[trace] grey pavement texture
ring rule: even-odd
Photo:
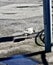
[[[2,5],[0,6],[0,36],[8,36],[8,35],[11,35],[15,33],[22,33],[25,30],[25,28],[28,28],[28,27],[33,27],[37,33],[37,31],[39,31],[42,30],[44,28],[44,24],[43,24],[43,8],[42,5],[43,5],[41,0],[34,0],[33,2],[32,0],[26,0],[26,1],[25,0],[16,0],[16,1],[12,0],[11,1],[10,0],[2,0],[0,2]],[[29,6],[29,7],[19,8],[19,6]],[[33,6],[33,7],[30,7],[30,6]],[[3,4],[5,5],[4,7]],[[24,2],[24,3],[23,3]],[[2,4],[3,3],[3,4]],[[8,4],[7,4],[8,3]],[[12,3],[13,3],[13,4]]]
[[[8,36],[12,35],[16,33],[19,34],[17,33],[22,33],[25,29],[29,27],[33,27],[36,33],[37,32],[43,29],[44,29],[43,14],[43,8],[42,4],[43,6],[42,0],[0,0],[0,37],[4,36]],[[35,44],[34,39],[29,39],[31,40],[26,40],[18,43],[8,42],[0,44],[0,58],[7,57],[11,56],[15,54],[19,54],[28,53],[35,52],[45,49],[43,47],[37,46]],[[40,55],[35,56],[31,57],[33,59],[38,59],[36,60],[41,61]],[[51,57],[50,59],[51,54],[53,54],[53,53],[49,54],[46,54],[47,56],[48,61],[50,62],[52,59]],[[33,7],[31,7],[31,3],[32,4],[35,4],[35,6],[33,5]],[[23,7],[23,3],[24,5],[24,9]],[[19,3],[20,5],[18,5]],[[21,6],[22,6],[21,8],[20,6]],[[42,43],[41,41],[40,43]]]

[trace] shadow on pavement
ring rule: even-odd
[[[46,59],[46,54],[45,56],[46,52],[47,51],[38,51],[40,52],[36,52],[29,54],[24,55],[25,57],[29,57],[39,55],[40,53],[41,59],[42,61],[38,64],[43,65],[49,65]]]

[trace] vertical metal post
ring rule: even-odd
[[[44,28],[45,32],[44,30],[45,34],[45,51],[50,52],[51,50],[51,38],[50,25],[50,20],[51,22],[50,18],[51,20],[50,15],[50,0],[43,0],[43,6],[44,18]]]

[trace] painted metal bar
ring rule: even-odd
[[[50,25],[51,20],[50,15],[50,0],[43,0],[43,6],[44,18],[44,28],[45,32],[44,30],[45,34],[45,51],[50,52],[51,50],[51,38]]]

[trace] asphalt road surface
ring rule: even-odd
[[[43,19],[43,9],[42,4],[43,6],[42,1],[43,0],[25,0],[27,1],[23,0],[14,0],[16,1],[12,0],[0,0],[0,37],[4,36],[8,36],[13,34],[16,33],[22,33],[26,28],[33,27],[36,32],[42,30],[44,28]]]

